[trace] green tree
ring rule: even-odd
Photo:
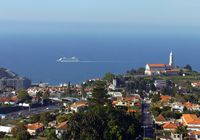
[[[38,114],[34,114],[30,116],[30,119],[31,123],[35,123],[39,121],[40,121],[40,116]]]
[[[138,68],[136,72],[136,74],[141,75],[143,75],[145,71],[145,68],[141,67],[142,68]]]
[[[0,139],[5,138],[3,137],[7,134],[4,132],[0,132]]]
[[[27,102],[31,102],[31,98],[27,92],[26,90],[18,90],[17,92],[17,96],[19,99],[20,100]]]
[[[44,133],[47,139],[48,140],[58,140],[57,136],[56,135],[55,129],[48,128],[46,129],[45,129]]]
[[[24,125],[22,124],[18,124],[17,126],[13,128],[11,134],[12,132],[13,137],[15,137],[16,139],[17,135],[18,134],[21,132],[27,131],[26,130],[26,129]]]
[[[30,140],[31,136],[30,135],[27,131],[23,130],[23,131],[17,133],[16,140]]]
[[[44,92],[42,97],[43,99],[44,100],[48,100],[50,96],[50,94],[48,90]]]
[[[70,115],[63,114],[65,115],[60,115],[56,117],[57,122],[60,123],[67,121],[69,119]]]
[[[136,74],[136,70],[134,69],[130,69],[132,70],[128,70],[127,73],[128,74],[132,75]]]
[[[87,95],[85,91],[85,87],[82,83],[81,88],[81,94],[83,98],[86,98]]]
[[[192,66],[188,64],[187,64],[184,68],[190,71],[192,71]]]
[[[152,91],[156,91],[156,87],[155,86],[153,83],[150,83],[150,90]]]
[[[92,94],[92,101],[93,101],[99,105],[105,105],[103,104],[108,103],[108,97],[109,97],[107,93],[106,86],[105,88],[105,83],[101,81],[97,81],[94,86]]]
[[[181,75],[181,77],[184,73],[183,69],[180,69],[179,71],[179,75]]]
[[[106,73],[103,79],[109,82],[109,83],[113,83],[112,82],[115,77],[115,75],[111,73]]]
[[[37,94],[36,92],[36,95],[38,102],[41,102],[42,96],[43,98],[43,93],[42,92],[38,92]]]
[[[187,137],[188,132],[187,127],[188,126],[179,126],[176,130],[175,132],[178,134],[182,134],[184,139],[186,137]]]
[[[137,127],[136,129],[137,125],[136,127],[133,123],[132,125],[130,125],[127,131],[128,135],[131,135],[128,137],[136,138],[137,136],[137,132],[136,131]]]
[[[41,122],[45,125],[47,126],[50,120],[50,113],[48,112],[42,112],[40,115],[40,122]]]
[[[122,140],[123,136],[123,131],[121,127],[120,127],[118,123],[117,125],[117,122],[113,120],[110,120],[108,123],[108,128],[109,132],[106,137],[108,137],[108,139]]]
[[[68,84],[64,91],[63,97],[64,95],[64,97],[68,96],[72,96],[71,83],[69,81]]]
[[[158,116],[161,112],[161,109],[160,108],[156,106],[152,106],[150,109],[152,113],[154,116]]]
[[[158,102],[162,99],[161,98],[160,94],[155,94],[154,96],[153,94],[152,101],[153,103]]]
[[[134,116],[127,114],[124,111],[112,108],[113,107],[105,106],[93,106],[86,112],[71,114],[73,115],[69,118],[67,131],[68,133],[67,138],[69,139],[80,140],[78,139],[85,140],[91,140],[96,139],[101,140],[105,140],[120,139],[118,140],[125,139],[135,139],[140,133],[140,124],[139,122]]]
[[[122,96],[123,98],[127,97],[127,91],[122,91]]]

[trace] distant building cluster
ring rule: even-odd
[[[1,68],[0,71],[0,90],[7,89],[5,88],[20,89],[26,89],[30,87],[31,85],[31,80],[27,79],[29,78],[21,77],[17,76],[16,74],[6,69]]]

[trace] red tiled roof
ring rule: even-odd
[[[118,102],[119,101],[112,101],[112,105],[116,105]]]
[[[164,64],[149,64],[148,63],[149,67],[166,67],[168,65]]]
[[[187,108],[190,108],[194,105],[190,102],[186,102],[185,104],[184,102],[184,106]]]
[[[41,123],[33,123],[35,124],[30,124],[26,125],[26,128],[30,130],[35,130],[39,129],[44,128],[44,125]]]
[[[86,101],[78,101],[74,103],[70,106],[72,107],[75,107],[88,106],[88,102]]]
[[[197,116],[196,114],[184,114],[183,113],[182,118],[185,122],[183,123],[192,124],[200,124],[200,120]]]
[[[177,129],[178,126],[176,124],[169,122],[170,123],[165,123],[163,126],[164,129]]]
[[[166,120],[162,114],[159,115],[159,116],[154,119],[159,122],[163,122],[166,121]]]
[[[200,135],[200,131],[194,131],[190,132],[190,134],[195,135]]]
[[[131,113],[136,113],[138,111],[136,110],[130,109],[126,112]]]
[[[57,129],[64,130],[66,130],[68,126],[68,121],[64,121],[66,122],[63,122],[57,126]]]
[[[11,101],[16,102],[18,100],[17,96],[13,96],[11,99]]]
[[[126,101],[132,101],[137,98],[134,97],[126,97],[121,100]]]
[[[1,97],[0,100],[0,102],[15,102],[19,99],[16,97],[9,98],[5,97]]]
[[[199,81],[197,82],[190,83],[194,86],[200,87],[198,86],[200,86],[200,82]]]
[[[170,102],[168,101],[172,98],[169,96],[165,95],[161,95],[161,101],[165,103],[168,102]]]

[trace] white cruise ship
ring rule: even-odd
[[[65,63],[74,62],[80,62],[78,58],[74,57],[69,58],[65,57],[61,57],[63,58],[60,58],[56,61],[59,62]]]

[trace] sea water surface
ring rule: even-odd
[[[25,32],[21,33],[8,33],[4,30],[5,34],[0,33],[0,67],[5,67],[10,69],[20,75],[28,77],[34,82],[48,82],[51,84],[57,84],[65,82],[79,83],[88,79],[102,77],[105,73],[110,72],[117,74],[124,73],[128,70],[134,68],[143,67],[148,63],[168,63],[168,59],[170,51],[174,52],[176,65],[183,66],[187,64],[191,64],[195,70],[200,71],[200,63],[199,59],[200,53],[200,37],[196,34],[189,33],[191,34],[189,35],[185,33],[183,36],[181,32],[172,33],[166,32],[157,32],[156,34],[152,31],[140,33],[140,30],[129,31],[125,32],[113,30],[109,32],[102,32],[94,31],[90,33],[78,32],[54,32],[49,33],[39,32],[29,33]],[[93,62],[67,63],[59,63],[55,61],[61,57],[72,57],[73,55],[83,61],[91,61]]]

